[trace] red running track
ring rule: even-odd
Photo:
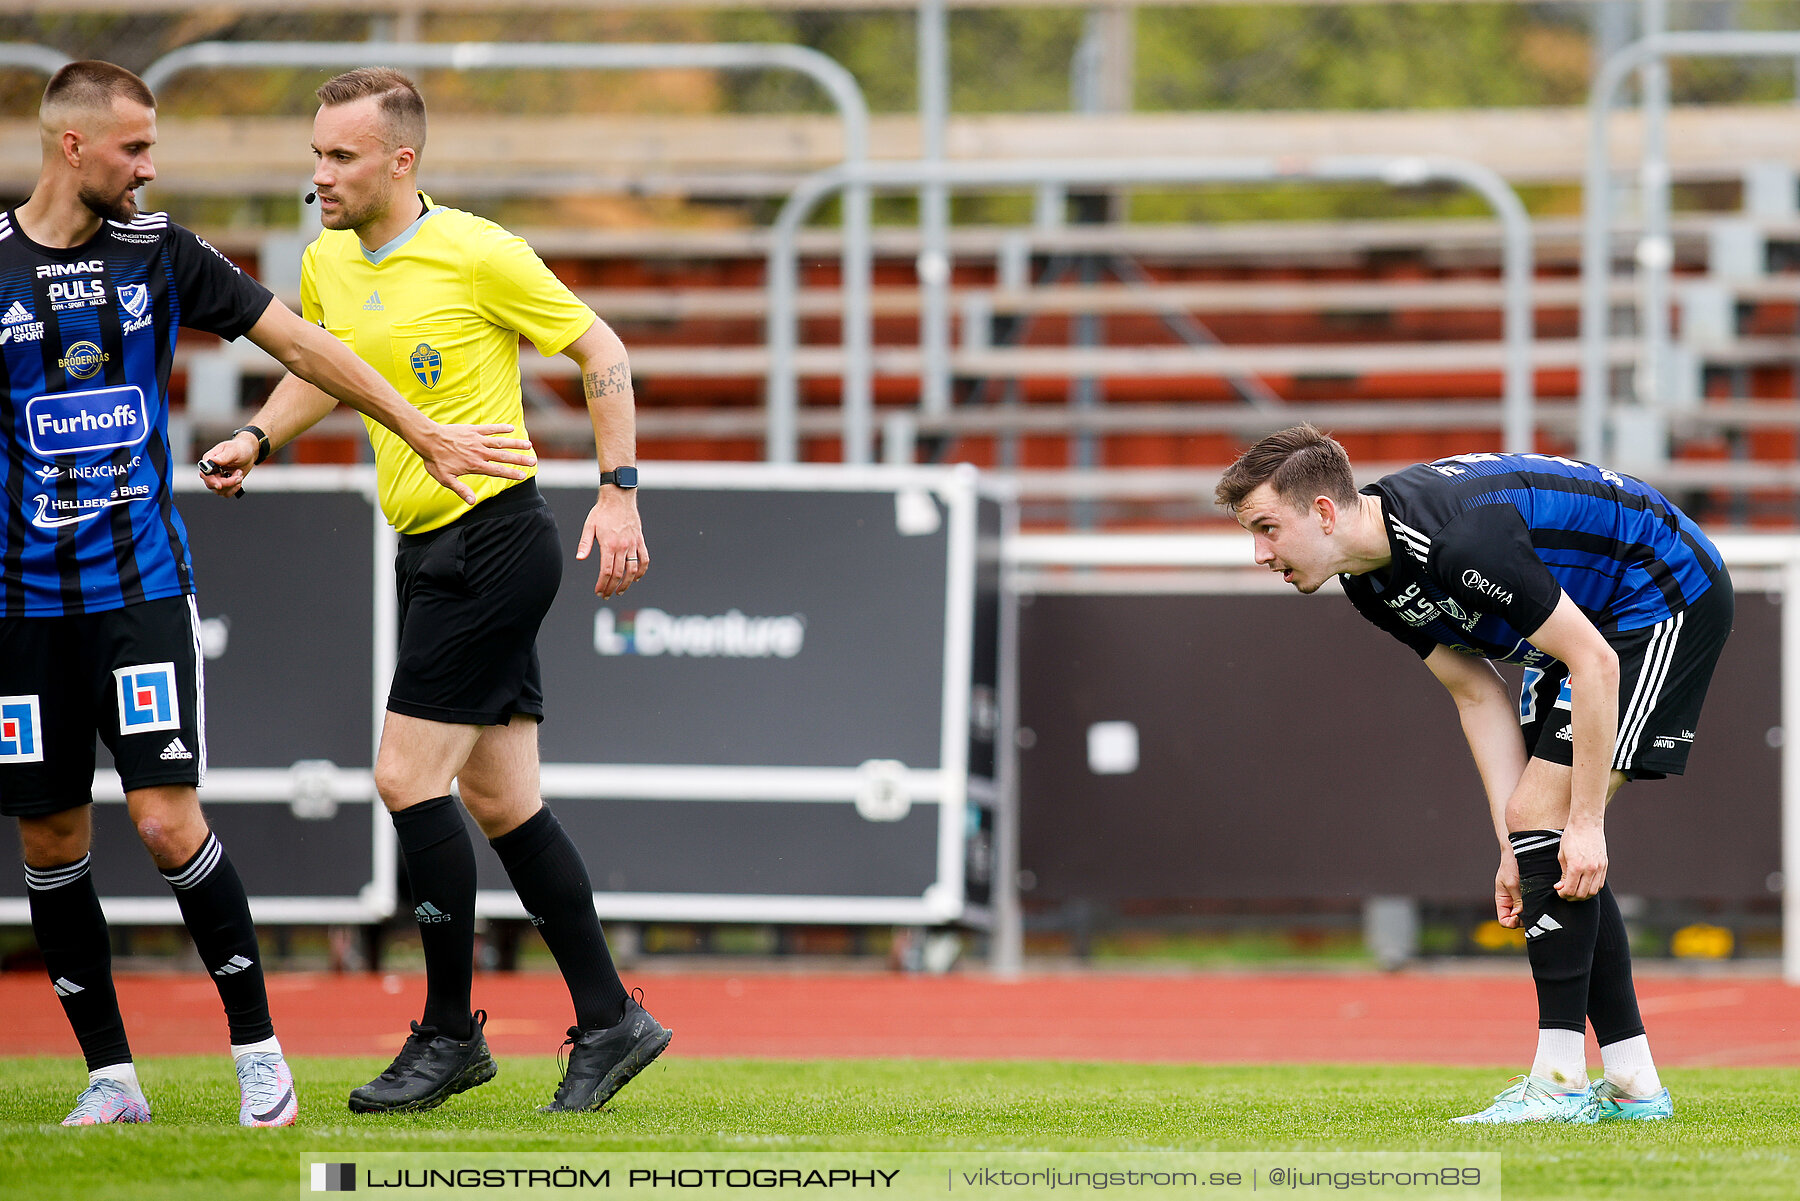
[[[1006,983],[975,972],[939,977],[844,972],[805,974],[777,971],[629,972],[653,1012],[678,1033],[675,1050],[684,1056],[1036,1058],[1157,1062],[1383,1062],[1512,1066],[1528,1062],[1536,1042],[1533,987],[1521,964],[1519,973],[1275,974],[1130,974],[1099,971],[1033,975]],[[1800,990],[1768,976],[1640,976],[1639,993],[1658,1063],[1667,1066],[1800,1066]],[[417,975],[280,973],[269,980],[277,1034],[290,1053],[391,1056],[423,1005],[424,979]],[[226,1043],[222,1012],[210,981],[196,974],[121,975],[117,985],[135,1053],[149,1055],[217,1052]],[[474,1002],[490,1012],[487,1035],[497,1053],[542,1054],[555,1051],[572,1016],[560,978],[551,973],[478,975]],[[39,973],[0,973],[0,1055],[79,1053],[47,980]]]
[[[925,1057],[1165,1062],[1413,1062],[1518,1066],[1535,1047],[1535,994],[1522,966],[1518,974],[1139,974],[1068,972],[1000,982],[977,972],[935,977],[851,972],[631,972],[653,1011],[679,1035],[680,1053],[702,1057]],[[1658,1063],[1670,1066],[1800,1066],[1800,990],[1763,976],[1650,977],[1637,982]],[[392,1055],[426,996],[422,977],[285,971],[270,978],[270,1001],[283,1047],[301,1055]],[[153,1055],[218,1052],[226,1038],[217,994],[199,974],[141,974],[119,977],[119,997],[135,1052]],[[474,1002],[489,1011],[488,1037],[496,1053],[552,1053],[572,1015],[559,976],[533,973],[478,976]],[[0,1054],[75,1055],[77,1047],[46,979],[35,972],[0,973]]]

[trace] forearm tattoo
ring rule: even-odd
[[[628,364],[621,361],[610,366],[603,371],[590,371],[583,375],[584,394],[592,400],[615,394],[630,394],[631,382]]]

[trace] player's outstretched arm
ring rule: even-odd
[[[1503,926],[1516,927],[1522,907],[1518,870],[1508,837],[1505,808],[1525,769],[1526,756],[1513,702],[1505,682],[1490,662],[1439,645],[1424,662],[1451,695],[1457,706],[1460,721],[1483,785],[1501,854],[1495,881],[1496,916]]]
[[[589,329],[563,351],[580,365],[584,393],[594,431],[599,465],[603,471],[636,464],[634,400],[626,348],[604,321],[596,319]],[[584,523],[576,558],[586,560],[597,545],[601,555],[595,593],[605,598],[622,593],[648,572],[649,556],[637,507],[636,490],[601,484],[596,501]]]
[[[246,335],[301,379],[395,432],[419,455],[429,475],[472,505],[475,494],[456,477],[475,474],[511,479],[527,478],[522,468],[535,463],[528,440],[504,437],[515,429],[509,425],[440,425],[411,406],[374,370],[329,333],[296,315],[277,299]],[[284,444],[328,412],[314,396],[278,388],[253,423],[268,433],[272,447]]]

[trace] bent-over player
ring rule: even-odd
[[[1501,851],[1494,896],[1500,924],[1524,930],[1539,1006],[1539,1039],[1533,1065],[1486,1109],[1454,1120],[1471,1123],[1656,1119],[1672,1116],[1672,1100],[1658,1078],[1636,1002],[1625,926],[1609,886],[1604,820],[1609,801],[1624,782],[1683,773],[1706,691],[1733,620],[1734,591],[1718,550],[1700,529],[1663,495],[1634,477],[1548,454],[1467,454],[1406,468],[1358,491],[1343,447],[1307,424],[1269,435],[1242,455],[1223,476],[1215,497],[1254,537],[1254,559],[1306,594],[1338,575],[1361,615],[1413,649],[1451,694],[1486,793]],[[1602,1051],[1604,1077],[1589,1086],[1583,1042],[1590,1022]],[[1516,704],[1490,660],[1521,664],[1526,672]]]

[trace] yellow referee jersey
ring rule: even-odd
[[[353,230],[326,230],[303,252],[302,314],[325,328],[385,377],[407,401],[438,423],[510,424],[526,438],[518,364],[519,335],[526,336],[547,356],[560,352],[588,329],[596,317],[548,269],[524,240],[469,212],[434,206],[426,197],[427,211],[406,231],[376,253],[365,250]],[[422,533],[450,523],[467,510],[462,501],[427,475],[422,463],[402,439],[365,416],[377,463],[380,504],[389,522],[401,533]],[[480,501],[496,495],[517,481],[472,475],[465,479]]]

